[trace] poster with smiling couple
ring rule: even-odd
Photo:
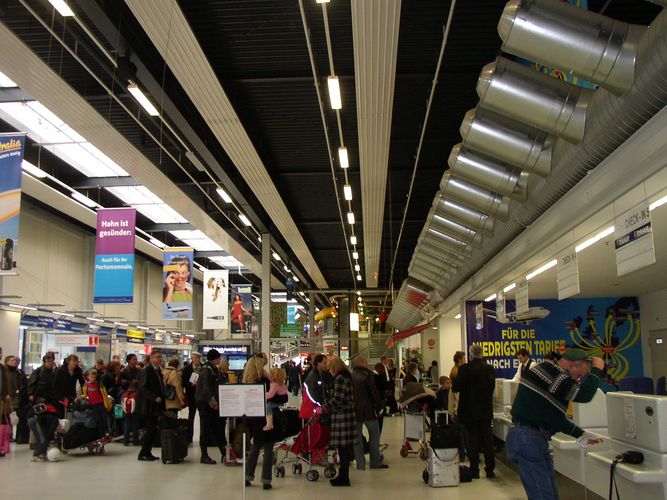
[[[163,290],[162,319],[167,320],[192,320],[193,292],[193,274],[192,270],[193,260],[193,249],[188,247],[178,247],[176,248],[165,248],[163,252]]]

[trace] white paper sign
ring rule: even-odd
[[[475,306],[476,322],[476,328],[477,330],[481,330],[483,328],[484,324],[484,318],[483,301]]]
[[[615,219],[615,244],[617,271],[617,275],[621,276],[652,264],[656,262],[649,204],[645,201]]]
[[[56,334],[55,337],[55,344],[59,346],[89,346],[89,335],[61,334]]]
[[[626,438],[632,439],[636,439],[637,435],[636,428],[636,417],[635,412],[634,403],[633,399],[629,398],[623,398],[624,410],[624,420],[625,434]]]
[[[232,385],[219,385],[219,415],[222,417],[264,417],[266,414],[265,389],[264,384],[232,384]]]
[[[199,375],[197,372],[193,372],[190,377],[189,379],[189,383],[193,385],[196,385]]]
[[[558,260],[557,274],[558,294],[558,299],[561,300],[580,294],[580,287],[577,255],[575,249],[571,248],[559,255]]]
[[[529,309],[528,283],[528,282],[524,280],[524,281],[517,283],[517,286],[515,290],[516,312],[518,314],[523,313],[527,313]]]
[[[506,320],[506,307],[504,291],[501,289],[496,292],[496,319],[502,322]]]

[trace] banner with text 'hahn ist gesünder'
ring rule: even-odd
[[[121,209],[100,209],[97,213],[97,225],[95,267],[94,303],[133,303],[135,255],[135,232],[136,212],[135,208],[123,208]]]
[[[21,193],[22,166],[25,136],[24,134],[14,133],[10,134],[0,134],[0,275],[16,274],[16,251],[18,242]]]

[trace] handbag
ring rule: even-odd
[[[176,391],[176,387],[170,384],[165,384],[165,399],[170,400],[176,400],[177,396]]]

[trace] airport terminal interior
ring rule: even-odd
[[[345,403],[364,414],[366,453],[352,462],[346,494],[355,498],[666,499],[667,492],[667,0],[0,0],[0,490],[6,498],[139,495],[157,497],[222,495],[226,498],[340,498],[349,443],[340,443],[347,425],[358,444],[354,420],[346,422]],[[515,455],[513,440],[533,432],[544,448],[545,469],[528,469],[529,446]],[[240,438],[273,444],[274,455],[261,458],[253,476]],[[155,436],[152,454],[123,442],[125,425],[134,439]],[[226,422],[224,458],[214,445],[221,422]],[[371,416],[361,410],[360,386],[371,400]],[[288,393],[272,402],[283,372]],[[552,477],[557,494],[535,492]],[[259,477],[263,462],[271,460],[271,479]],[[199,358],[220,384],[200,375]],[[347,369],[353,374],[348,402],[344,389]],[[187,420],[201,402],[209,413]],[[266,416],[273,416],[275,430],[261,429]],[[60,374],[71,382],[70,393],[58,382]],[[210,465],[199,434],[209,442]]]

